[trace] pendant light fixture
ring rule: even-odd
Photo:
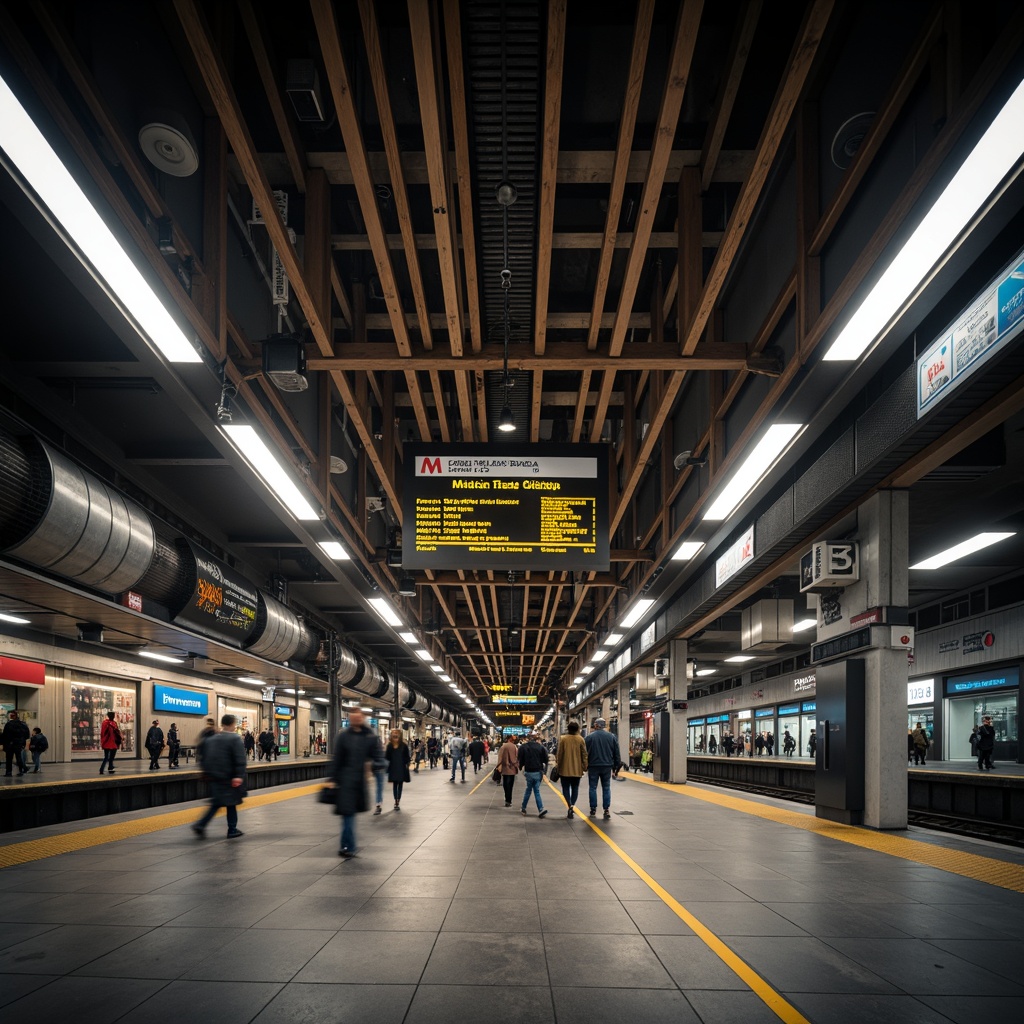
[[[503,291],[503,391],[504,399],[498,423],[498,430],[504,433],[515,432],[516,426],[509,402],[509,387],[508,364],[510,337],[510,304],[511,272],[508,266],[509,261],[508,228],[508,207],[517,200],[517,189],[509,182],[503,180],[496,189],[496,198],[503,210],[503,252],[504,262],[501,274],[501,284]]]

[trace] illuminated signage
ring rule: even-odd
[[[800,692],[812,688],[816,685],[816,678],[815,674],[811,674],[803,676],[796,677],[793,682],[795,691]]]
[[[258,597],[256,589],[245,577],[186,540],[179,540],[179,547],[184,555],[183,564],[194,573],[193,591],[190,598],[174,617],[174,622],[191,627],[204,634],[241,646],[254,630],[256,621]]]
[[[931,704],[934,699],[934,679],[927,679],[908,682],[907,687],[907,700],[908,706],[924,704]]]
[[[153,706],[154,712],[166,711],[168,713],[188,714],[204,716],[209,713],[209,695],[205,692],[176,688],[160,684],[153,684]]]
[[[0,657],[0,681],[20,685],[44,686],[45,681],[45,664],[8,657]]]
[[[606,571],[609,567],[608,488],[608,450],[606,446],[533,444],[520,448],[508,445],[407,443],[404,447],[403,532],[403,569],[438,569],[457,568],[572,571]]]
[[[763,708],[755,711],[755,718],[761,719],[771,717],[774,715],[774,708]]]
[[[945,689],[947,695],[961,694],[1002,688],[1019,686],[1019,671],[1016,667],[1000,671],[966,676],[952,677],[946,680]]]
[[[512,705],[517,704],[535,704],[537,701],[537,695],[517,694],[499,694],[492,696],[492,702],[496,704]]]
[[[716,587],[720,587],[754,557],[754,528],[752,524],[739,539],[732,544],[716,562]]]

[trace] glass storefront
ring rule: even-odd
[[[1019,668],[980,670],[972,674],[947,678],[944,685],[947,704],[946,757],[951,760],[971,760],[970,737],[973,727],[981,724],[983,716],[991,716],[996,735],[992,761],[1017,762],[1019,757]]]
[[[770,735],[774,743],[775,727],[775,708],[761,708],[755,710],[755,742],[757,734],[767,739]],[[768,749],[766,744],[763,749],[764,754],[767,754]]]
[[[800,703],[795,703],[778,707],[778,731],[776,735],[775,753],[779,755],[792,756],[798,756],[800,744]]]
[[[801,728],[796,755],[810,757],[809,741],[811,732],[816,729],[816,700],[810,700],[801,702]]]
[[[72,758],[90,758],[101,757],[100,734],[101,725],[108,712],[113,710],[122,736],[121,756],[135,754],[136,742],[137,693],[135,687],[116,686],[106,681],[90,681],[78,674],[71,682],[71,704],[70,711]]]

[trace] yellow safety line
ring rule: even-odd
[[[757,995],[776,1016],[787,1024],[811,1024],[808,1020],[767,982],[708,928],[686,909],[588,817],[582,817],[583,821],[608,845],[705,944],[731,970]],[[565,804],[565,798],[546,777],[547,784]]]
[[[121,823],[91,827],[80,831],[22,842],[0,847],[0,868],[13,866],[163,830],[192,823],[197,820],[197,808],[164,813]],[[246,798],[245,805],[249,807],[259,807],[314,794],[321,788],[322,782],[314,785],[278,792],[253,795]]]
[[[477,791],[484,783],[488,781],[492,781],[491,778],[492,772],[488,772],[482,780],[474,786],[472,790],[467,794],[467,796],[471,795]]]
[[[624,777],[633,781],[817,834],[831,839],[934,868],[1016,892],[1024,892],[1024,866],[1005,862],[989,857],[945,848],[901,836],[843,824],[720,793],[710,792],[676,784],[665,783],[624,773]]]

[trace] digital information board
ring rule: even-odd
[[[404,451],[402,562],[405,569],[466,569],[580,571],[606,571],[609,567],[608,491],[608,447],[599,444],[552,445],[435,444],[407,442]]]

